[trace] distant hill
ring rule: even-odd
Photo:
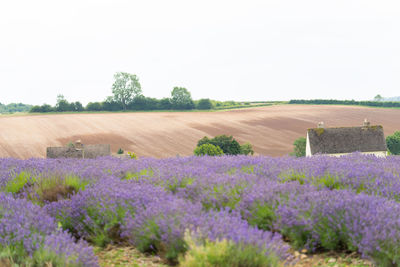
[[[293,151],[293,142],[300,137],[305,137],[308,128],[315,128],[318,122],[323,121],[326,127],[340,127],[361,126],[366,117],[373,125],[382,125],[386,136],[400,130],[398,119],[400,115],[400,109],[375,109],[358,106],[320,105],[270,105],[272,106],[216,112],[158,112],[63,114],[26,116],[0,116],[0,157],[14,157],[21,158],[46,157],[46,147],[55,146],[64,146],[79,139],[84,144],[110,144],[112,152],[116,153],[121,147],[125,152],[131,151],[140,157],[174,157],[178,155],[185,156],[192,155],[198,141],[205,136],[212,137],[222,134],[232,135],[241,144],[247,142],[251,143],[256,154],[275,156],[287,155]]]
[[[22,104],[24,103],[12,103],[5,105],[1,103],[0,104],[0,114],[10,113],[23,112],[29,112],[32,106],[33,105]]]

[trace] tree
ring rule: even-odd
[[[394,134],[386,137],[386,141],[387,147],[391,154],[394,155],[400,155],[400,131],[396,131]]]
[[[91,111],[101,111],[102,109],[102,104],[99,102],[89,102],[86,107],[86,110]]]
[[[84,109],[83,104],[78,101],[74,102],[76,103],[72,103],[70,104],[74,104],[75,111],[83,111]]]
[[[379,94],[374,97],[374,101],[382,101],[383,99],[383,97]]]
[[[163,98],[159,101],[158,105],[159,109],[164,110],[168,110],[172,108],[172,106],[170,98]]]
[[[174,87],[171,93],[171,103],[173,108],[176,109],[192,109],[194,108],[194,104],[190,93],[186,88],[182,87]]]
[[[222,150],[219,146],[217,146],[210,144],[203,144],[203,145],[196,147],[194,151],[194,155],[199,156],[209,155],[210,156],[219,156],[224,154]]]
[[[212,109],[212,103],[210,99],[200,99],[197,104],[197,109],[203,110]]]
[[[121,104],[124,110],[126,110],[128,105],[132,102],[134,98],[142,94],[141,86],[137,77],[135,74],[131,74],[124,72],[119,72],[114,75],[114,82],[112,86],[112,91],[115,101]]]
[[[224,154],[231,155],[236,155],[241,154],[241,148],[238,142],[231,136],[224,135],[220,135],[210,139],[207,137],[203,137],[203,138],[199,140],[197,145],[198,147],[204,144],[211,144],[215,146],[218,146],[223,150]]]
[[[294,146],[294,152],[290,154],[293,155],[297,157],[304,157],[306,154],[306,139],[305,137],[301,137],[297,139],[296,139],[293,144]]]
[[[123,109],[122,105],[118,102],[115,101],[113,96],[108,96],[104,102],[102,102],[101,107],[103,110],[112,111],[116,111],[121,110]]]
[[[71,107],[67,100],[65,98],[62,94],[58,94],[60,95],[57,95],[57,102],[55,107],[56,111],[61,112],[67,111],[71,111]]]

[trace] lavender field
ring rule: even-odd
[[[294,264],[293,251],[305,249],[311,253],[317,253],[328,250],[360,253],[360,257],[372,260],[378,266],[400,266],[400,157],[391,156],[383,158],[353,154],[345,157],[335,158],[321,156],[312,158],[228,156],[216,157],[180,157],[164,159],[143,158],[139,160],[112,158],[104,158],[93,160],[55,159],[0,159],[0,264],[38,266],[51,262],[53,266],[99,266],[98,260],[93,251],[93,247],[103,247],[109,245],[130,244],[145,253],[157,254],[171,265],[190,266],[282,266]]]

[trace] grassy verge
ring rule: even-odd
[[[140,252],[136,249],[132,247],[125,247],[109,246],[105,248],[96,248],[95,252],[99,259],[100,267],[120,267],[124,266],[129,267],[167,267],[159,257],[146,255]]]

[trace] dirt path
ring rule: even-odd
[[[214,136],[220,134],[233,135],[240,143],[248,141],[252,143],[256,153],[265,155],[280,156],[292,152],[294,140],[301,136],[305,136],[307,128],[315,127],[319,121],[324,121],[326,127],[337,126],[350,126],[361,125],[365,117],[372,123],[383,125],[386,136],[400,129],[400,109],[384,109],[361,107],[339,106],[301,105],[279,105],[266,107],[216,112],[140,112],[134,113],[76,114],[43,115],[31,116],[0,116],[0,157],[15,157],[20,158],[45,157],[46,146],[62,146],[71,141],[81,139],[84,144],[106,143],[111,145],[112,151],[116,152],[120,147],[127,151],[133,151],[140,156],[165,157],[180,155],[191,155],[198,140],[204,136]]]

